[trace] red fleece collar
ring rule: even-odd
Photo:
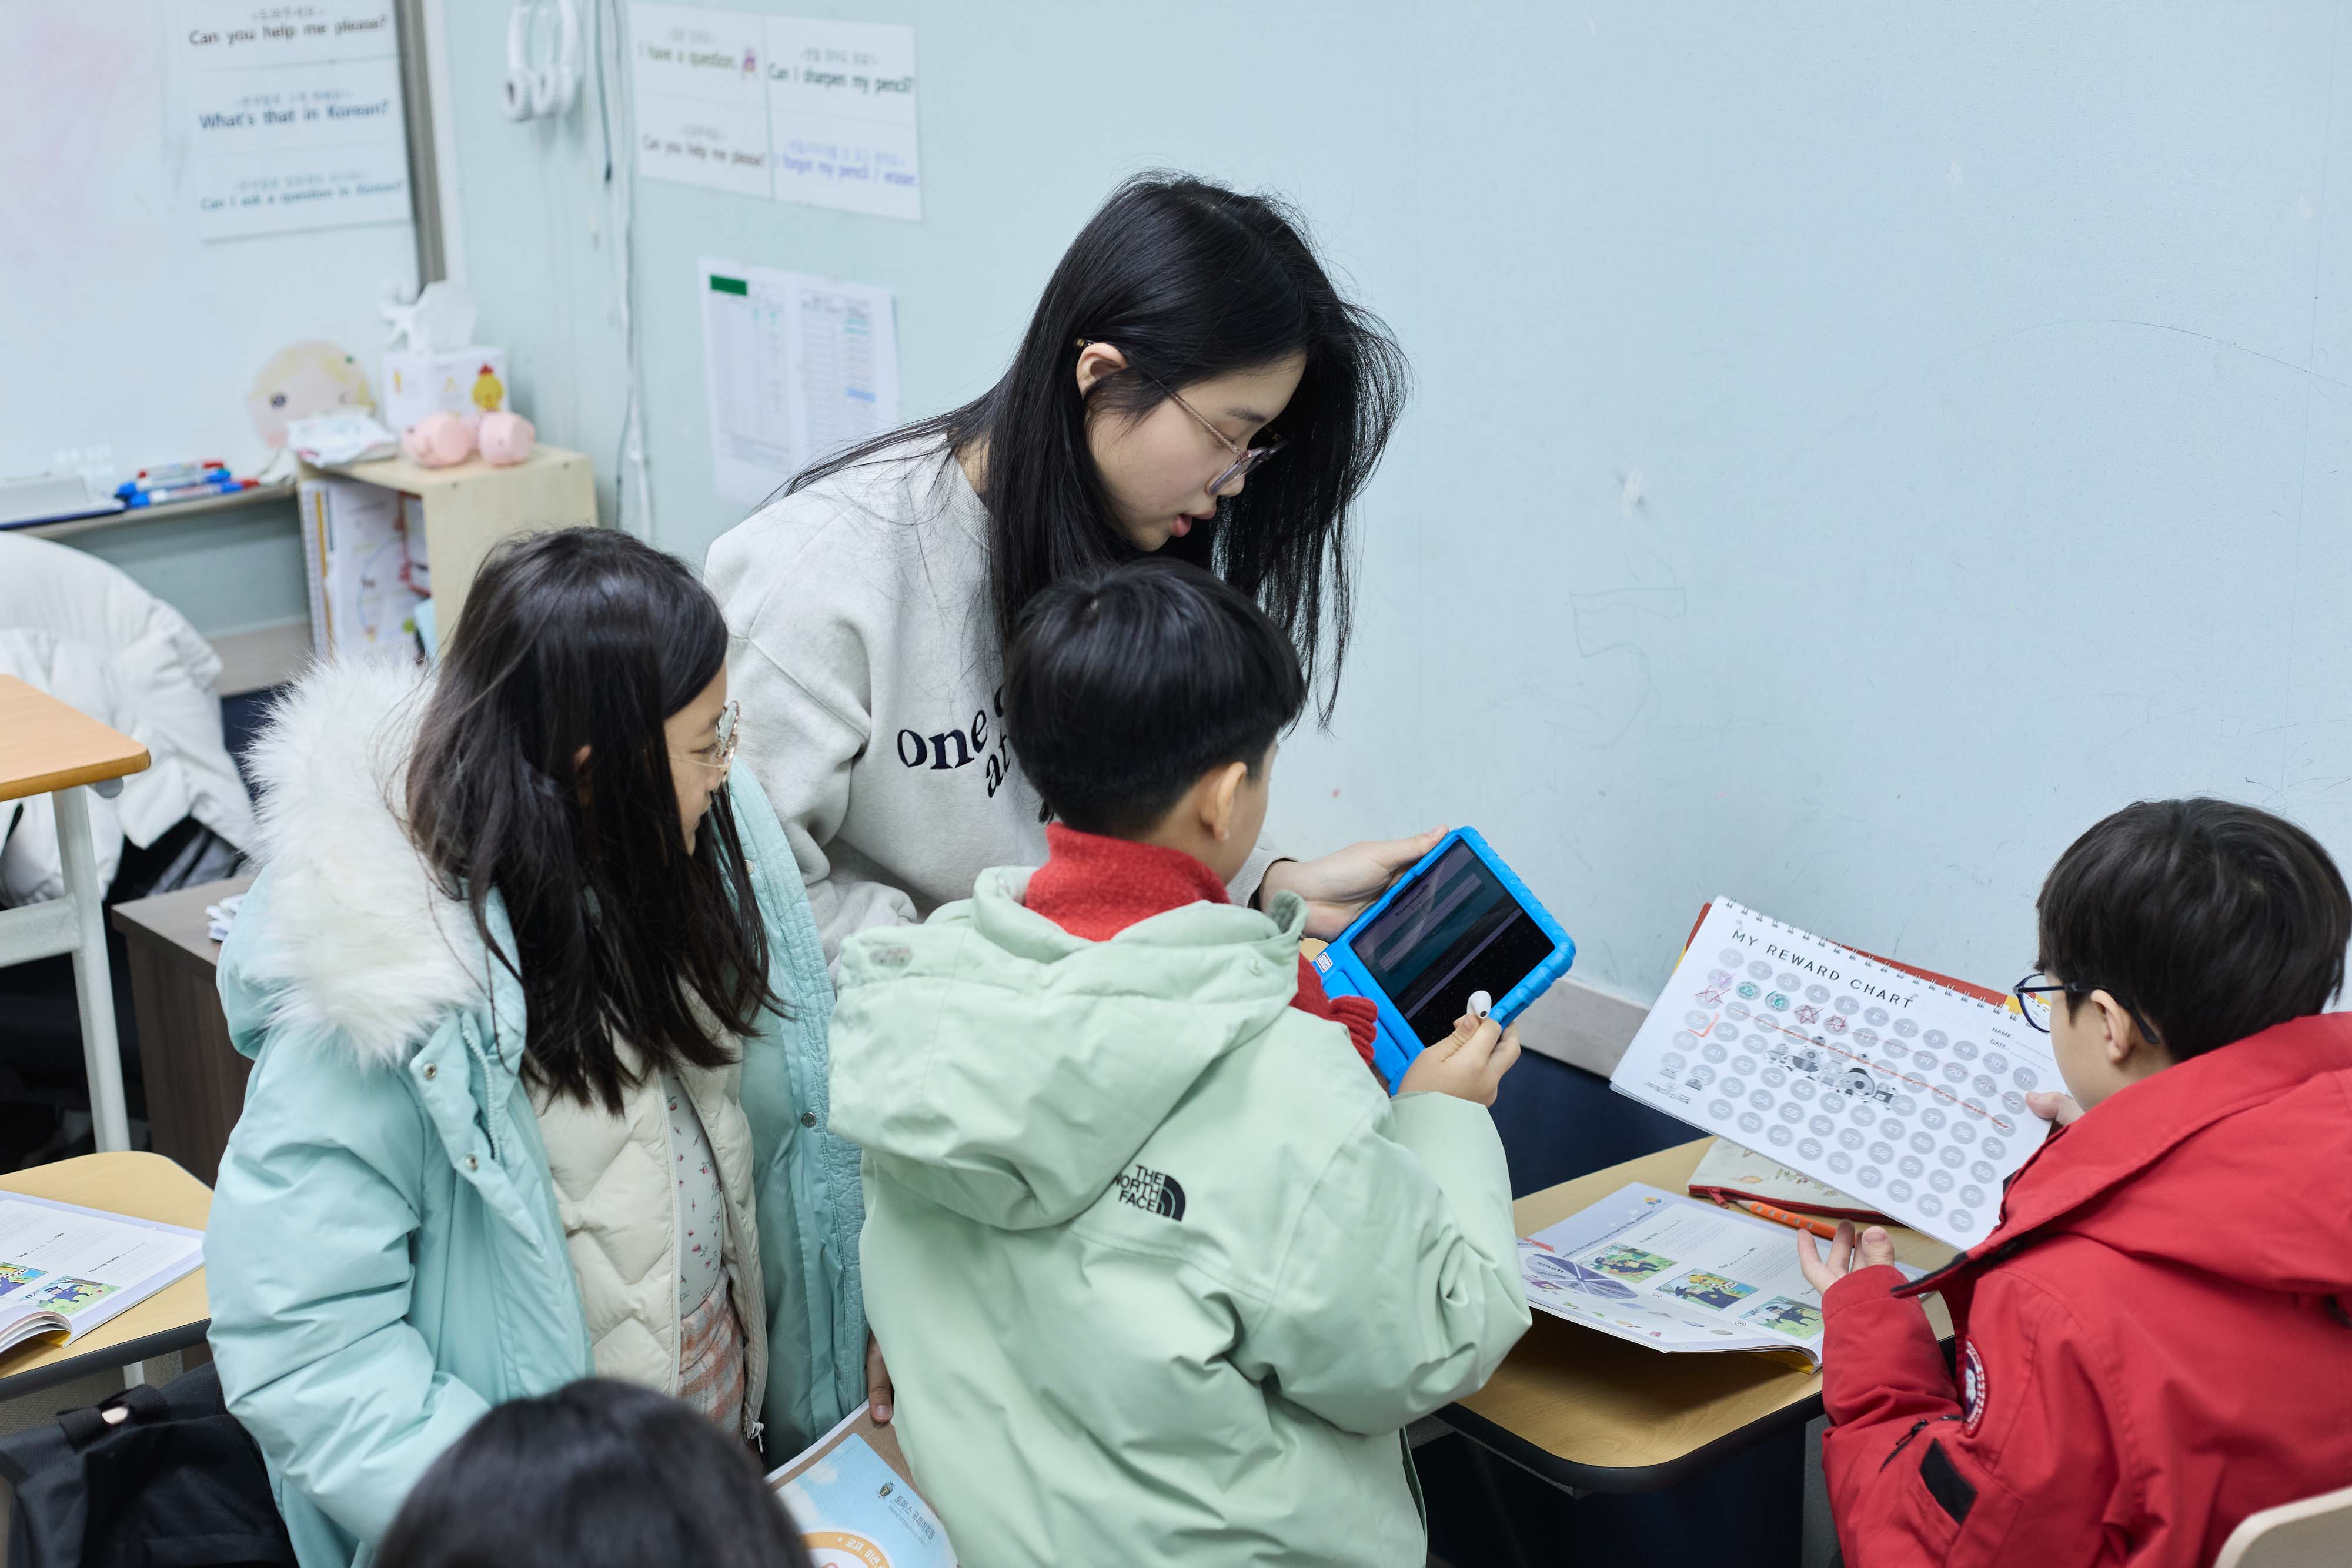
[[[1079,831],[1054,822],[1047,827],[1049,859],[1031,875],[1024,904],[1081,940],[1105,941],[1142,920],[1194,903],[1229,904],[1228,891],[1205,864],[1180,851]],[[1328,998],[1306,958],[1300,957],[1293,1007],[1318,1018],[1342,1024],[1369,1069],[1377,1029],[1377,1008],[1365,998]]]
[[[1228,891],[1205,864],[1181,851],[1078,831],[1055,822],[1046,827],[1049,860],[1032,875],[1024,903],[1032,912],[1045,915],[1074,936],[1101,942],[1141,920],[1197,902],[1229,904]]]

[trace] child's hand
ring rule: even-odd
[[[1885,1228],[1874,1226],[1864,1231],[1857,1240],[1852,1221],[1840,1220],[1825,1260],[1816,1247],[1814,1235],[1801,1231],[1797,1237],[1798,1260],[1807,1281],[1817,1291],[1825,1293],[1831,1286],[1853,1269],[1895,1262],[1893,1241]]]
[[[2084,1114],[2084,1108],[2070,1095],[2051,1092],[2033,1092],[2025,1096],[2028,1108],[2036,1115],[2051,1122],[2063,1128]]]
[[[1422,1051],[1409,1068],[1399,1088],[1399,1093],[1441,1092],[1491,1107],[1496,1101],[1501,1078],[1517,1060],[1521,1046],[1515,1027],[1506,1030],[1493,1019],[1465,1016],[1457,1020],[1453,1035]]]

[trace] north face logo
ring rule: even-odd
[[[1174,1177],[1150,1169],[1139,1164],[1118,1177],[1118,1196],[1125,1203],[1180,1222],[1184,1217],[1186,1203],[1182,1188]]]

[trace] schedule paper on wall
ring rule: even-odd
[[[1713,903],[1659,999],[1611,1077],[1615,1090],[1700,1128],[1732,1139],[1859,1198],[1898,1221],[1961,1248],[1981,1241],[1997,1224],[2003,1184],[2046,1138],[2049,1124],[2027,1109],[2026,1092],[2063,1089],[2047,1038],[2014,1012],[1928,982],[1720,898]]]
[[[898,424],[899,398],[894,298],[888,289],[703,257],[697,267],[702,298],[715,487],[726,501],[758,505],[803,467]]]

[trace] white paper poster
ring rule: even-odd
[[[725,499],[755,506],[807,465],[898,425],[899,402],[894,300],[889,290],[703,257],[696,280],[702,296],[715,486]]]
[[[408,220],[412,217],[397,37],[390,0],[312,0],[306,4],[256,4],[251,0],[198,0],[172,8],[170,44],[174,82],[173,115],[191,149],[187,199],[199,233],[206,239]]]
[[[913,221],[921,213],[913,28],[901,25],[761,16],[640,1],[631,5],[632,80],[636,107],[638,167],[645,177]]]
[[[2044,1141],[2050,1125],[2029,1110],[2026,1093],[2063,1087],[2048,1040],[2016,1013],[1927,982],[1721,898],[1714,900],[1668,984],[1612,1075],[1612,1088],[1700,1128],[1736,1140],[1955,1247],[1975,1246],[1996,1228],[2004,1183]]]
[[[632,81],[635,97],[638,170],[643,176],[761,196],[771,194],[767,99],[762,71],[762,18],[756,15],[695,7],[638,3],[631,6]]]
[[[769,109],[775,197],[781,200],[911,220],[921,216],[916,118],[916,82],[913,28],[908,26],[773,16],[767,21]]]

